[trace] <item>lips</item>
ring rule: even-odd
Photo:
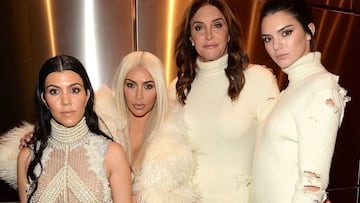
[[[208,49],[212,49],[217,47],[217,44],[210,44],[208,45],[204,45],[203,48]]]
[[[145,106],[145,104],[133,104],[133,107],[137,110],[142,110]]]
[[[278,54],[275,56],[277,60],[282,60],[286,59],[287,54]]]
[[[75,115],[75,111],[64,111],[66,112],[61,112],[60,114],[65,117],[71,117],[74,113]]]

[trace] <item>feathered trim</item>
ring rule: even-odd
[[[19,149],[20,139],[24,137],[28,133],[34,131],[34,126],[27,122],[23,122],[21,126],[13,128],[13,129],[1,135],[0,140],[0,178],[10,185],[12,188],[17,189],[17,157],[20,150]]]
[[[163,125],[156,136],[151,141],[145,153],[145,156],[140,171],[135,176],[135,181],[133,185],[133,191],[138,197],[138,202],[154,203],[173,202],[181,203],[182,202],[190,203],[199,201],[199,194],[195,185],[192,184],[192,179],[195,173],[197,165],[194,148],[189,144],[187,136],[187,127],[183,119],[182,107],[176,106],[172,106],[173,110],[165,125]]]

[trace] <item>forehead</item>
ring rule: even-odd
[[[299,23],[295,17],[290,13],[285,11],[279,11],[277,12],[268,14],[268,15],[264,17],[261,23],[261,27],[263,31],[264,29],[268,30],[278,30],[284,27],[284,26],[293,25],[299,25]]]
[[[139,80],[147,80],[145,81],[151,80],[153,79],[151,75],[148,70],[144,67],[140,66],[135,66],[137,67],[132,68],[128,73],[126,77],[126,79]]]
[[[207,4],[198,9],[195,13],[191,20],[191,22],[197,21],[204,22],[209,22],[220,18],[224,19],[224,16],[218,8],[212,5],[208,4]]]
[[[82,84],[83,83],[82,79],[79,74],[70,70],[66,70],[64,71],[58,72],[54,72],[50,73],[46,78],[45,83],[47,85],[55,84],[54,85],[58,84],[69,83],[78,83]]]

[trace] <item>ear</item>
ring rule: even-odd
[[[310,30],[311,31],[313,36],[315,35],[315,27],[314,23],[309,23],[308,26]],[[306,40],[311,40],[311,36],[309,35],[308,34],[309,39]]]
[[[86,103],[87,104],[90,97],[90,91],[91,90],[87,89],[87,96],[85,104],[86,107]]]
[[[191,36],[190,35],[189,39],[191,43],[192,46],[195,46],[194,42]]]
[[[41,99],[47,108],[49,108],[49,107],[44,97],[44,93],[41,93]]]

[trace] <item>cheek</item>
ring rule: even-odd
[[[191,36],[192,40],[195,44],[195,45],[200,42],[201,37],[201,33],[199,32],[193,32],[195,33],[191,33]],[[191,44],[191,41],[190,42]]]
[[[127,89],[124,89],[123,91],[124,97],[126,102],[128,102],[128,100],[132,98],[132,92]]]
[[[155,91],[153,92],[149,92],[149,94],[147,96],[147,102],[152,105],[154,105],[154,104],[156,100],[156,92]]]
[[[44,105],[46,105],[50,111],[51,112],[52,112],[57,109],[60,104],[59,102],[61,101],[58,99],[56,99],[49,97],[45,99],[46,100],[42,102],[44,102]]]
[[[264,43],[264,46],[267,53],[271,56],[272,52],[272,48],[271,43]]]

